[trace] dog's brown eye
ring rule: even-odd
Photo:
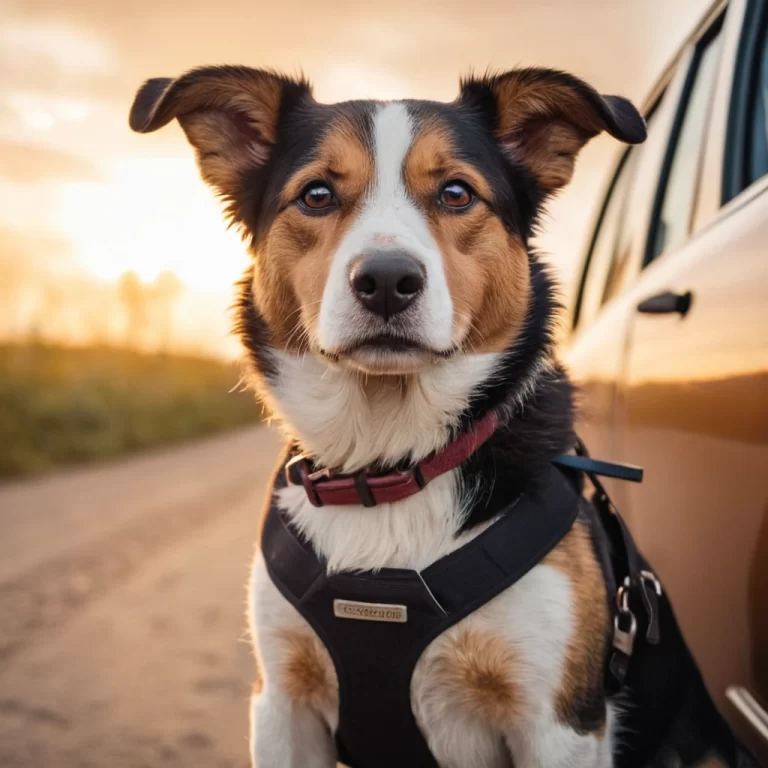
[[[314,210],[322,210],[331,207],[335,202],[333,194],[330,188],[325,184],[321,182],[317,182],[311,184],[305,188],[300,197],[301,203],[307,208]]]
[[[456,181],[451,181],[444,186],[441,190],[439,198],[440,203],[444,206],[456,210],[465,209],[471,206],[475,199],[473,192],[466,184]]]

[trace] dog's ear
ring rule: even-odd
[[[510,158],[526,167],[533,175],[544,193],[550,193],[566,185],[571,180],[577,154],[587,141],[603,131],[626,143],[640,143],[646,139],[645,122],[633,105],[622,97],[601,95],[580,79],[556,70],[529,68],[462,81],[459,102],[472,105],[489,116],[498,142]]]
[[[135,132],[148,133],[158,129],[177,118],[195,150],[202,177],[222,195],[232,197],[244,171],[263,165],[268,159],[271,146],[276,142],[279,119],[291,108],[311,98],[311,89],[307,81],[288,78],[272,72],[244,67],[222,66],[195,69],[174,80],[163,78],[149,79],[137,92],[129,117],[129,125]]]

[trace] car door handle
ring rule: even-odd
[[[688,291],[681,294],[670,292],[663,292],[648,298],[639,303],[637,307],[638,312],[650,314],[664,314],[677,313],[684,317],[690,309],[693,297],[692,292]]]

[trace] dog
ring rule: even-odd
[[[329,105],[317,103],[307,80],[241,66],[198,68],[176,79],[151,79],[138,91],[129,120],[134,131],[151,132],[177,119],[196,153],[202,177],[222,199],[230,222],[240,228],[254,259],[239,287],[236,322],[254,389],[287,436],[290,455],[307,456],[329,476],[356,477],[407,468],[439,453],[490,412],[494,414],[493,434],[469,458],[407,497],[368,509],[362,504],[314,504],[302,484],[276,483],[271,502],[318,558],[327,574],[374,573],[400,568],[417,575],[482,535],[524,494],[536,494],[552,460],[574,447],[574,388],[552,349],[558,304],[554,281],[530,243],[548,198],[569,183],[580,148],[603,130],[625,144],[644,141],[645,121],[627,99],[601,95],[582,80],[560,71],[532,67],[463,79],[455,102],[355,101]],[[435,764],[445,768],[607,768],[621,763],[622,705],[606,691],[605,666],[611,649],[613,588],[607,575],[605,545],[595,520],[582,510],[559,542],[517,582],[436,637],[419,656],[410,683],[410,709]],[[333,660],[322,638],[273,582],[261,551],[255,557],[250,586],[250,622],[261,683],[252,700],[251,760],[259,768],[332,768],[340,757],[334,735],[339,727],[339,689]]]

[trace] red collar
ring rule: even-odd
[[[361,505],[369,507],[384,503],[399,501],[415,494],[433,479],[457,467],[473,455],[494,433],[498,421],[495,411],[490,411],[438,453],[432,454],[411,468],[404,470],[397,470],[384,474],[369,474],[364,471],[351,475],[334,475],[328,469],[312,472],[307,458],[301,454],[293,458],[286,464],[285,473],[288,484],[303,486],[311,503],[318,507],[329,505]]]

